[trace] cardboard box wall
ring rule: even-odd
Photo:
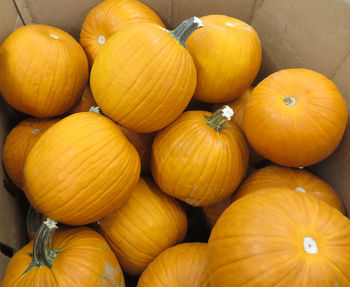
[[[186,18],[193,16],[202,16],[210,14],[226,14],[240,19],[252,25],[259,35],[263,49],[263,61],[257,81],[280,69],[302,67],[312,69],[321,73],[333,80],[338,86],[346,100],[350,112],[350,0],[190,0],[141,0],[147,5],[154,9],[169,28],[173,28]],[[58,27],[68,32],[78,39],[81,26],[86,15],[101,0],[0,0],[0,43],[14,30],[22,25],[36,23],[51,25]],[[323,162],[313,167],[314,172],[329,182],[342,198],[349,212],[350,209],[350,128],[348,124],[344,138],[336,152]],[[10,195],[5,189],[0,186],[0,242],[15,248],[20,248],[26,240],[23,212],[19,199]],[[8,108],[1,101],[0,106],[0,142],[2,146],[10,127],[13,127],[13,116]],[[9,258],[0,253],[0,282],[3,276]],[[0,170],[1,182],[4,172]]]

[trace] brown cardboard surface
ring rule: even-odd
[[[228,1],[210,0],[205,1],[201,0],[194,0],[190,1],[186,0],[172,0],[172,10],[171,23],[173,27],[177,26],[179,24],[184,20],[190,17],[195,16],[199,17],[212,14],[222,14],[234,17],[244,21],[249,22],[251,18],[254,5],[256,0],[232,0]]]
[[[23,25],[23,24],[19,15],[18,14],[15,6],[11,0],[1,0],[0,3],[0,17],[1,21],[0,30],[0,43],[2,43],[5,38],[15,29]]]

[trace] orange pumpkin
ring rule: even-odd
[[[139,279],[137,287],[161,287],[165,286],[170,287],[209,287],[208,257],[207,256],[207,243],[184,243],[167,249],[163,252],[148,266]]]
[[[78,102],[87,83],[88,79],[88,63],[83,49],[76,40],[67,33],[54,27],[42,25],[27,25],[16,30],[4,41],[1,47],[3,52],[0,55],[0,91],[8,103],[16,109],[24,113],[40,118],[52,117],[65,113]]]
[[[246,108],[244,118],[244,130],[249,142],[256,151],[266,158],[278,164],[293,167],[300,167],[312,165],[326,158],[333,152],[340,142],[344,133],[348,117],[346,104],[342,96],[334,83],[319,73],[305,69],[287,69],[275,73],[266,78],[255,87]]]
[[[6,139],[3,149],[3,159],[4,167],[8,175],[12,181],[18,188],[22,189],[24,181],[24,176],[23,172],[25,163],[28,155],[32,148],[44,133],[46,130],[59,121],[59,119],[37,119],[31,118],[21,122],[11,130]]]
[[[228,106],[213,113],[202,111],[189,111],[182,114],[178,119],[165,129],[157,134],[152,147],[151,169],[153,177],[160,188],[168,194],[194,206],[206,206],[222,200],[232,194],[238,186],[246,173],[249,155],[247,143],[239,127],[229,120],[232,115],[232,111]]]
[[[341,200],[335,191],[331,186],[321,179],[304,169],[295,169],[276,166],[272,165],[258,170],[251,174],[248,178],[244,180],[238,191],[234,195],[233,201],[238,199],[252,192],[267,188],[288,188],[296,191],[310,194],[334,207],[344,214],[345,214],[344,206]]]
[[[117,32],[126,26],[137,23],[154,23],[164,27],[164,24],[154,11],[142,3],[136,0],[108,0],[102,2],[92,9],[86,17],[80,34],[80,42],[86,53],[90,66],[92,66],[95,58],[108,39]]]
[[[153,140],[154,136],[152,134],[138,133],[120,126],[120,128],[129,141],[134,145],[139,154],[141,162],[141,173],[146,174],[147,174],[151,173],[150,164],[151,152]]]
[[[88,228],[84,227],[72,229],[59,230],[53,234],[57,227],[54,222],[47,220],[40,228],[34,240],[25,246],[13,256],[7,268],[5,276],[2,282],[2,287],[26,286],[46,287],[51,286],[69,287],[73,286],[78,287],[89,287],[102,286],[107,287],[124,286],[124,278],[117,259],[103,237],[96,232]]]
[[[151,261],[165,249],[183,240],[185,236],[187,228],[187,218],[185,212],[175,200],[162,193],[156,185],[149,179],[140,178],[139,183],[135,186],[129,199],[123,206],[110,215],[104,218],[100,221],[100,225],[102,232],[117,256],[124,271],[131,274],[141,274]]]
[[[261,286],[268,287],[278,286],[282,287],[299,286],[350,286],[350,262],[348,254],[350,254],[350,221],[336,209],[310,195],[285,189],[266,189],[246,195],[232,204],[219,219],[211,233],[208,245],[208,258],[211,287],[220,287]]]
[[[260,41],[258,35],[252,27],[244,22],[234,18],[223,15],[209,15],[201,18],[204,24],[204,28],[194,32],[189,38],[186,44],[194,60],[198,74],[198,79],[195,97],[201,101],[213,103],[219,103],[231,101],[241,95],[245,90],[249,88],[256,76],[260,67],[262,51]]]
[[[234,100],[226,104],[233,109],[234,113],[234,114],[231,119],[234,122],[242,129],[243,129],[244,112],[249,99],[250,99],[253,88],[252,87],[247,89],[244,93]],[[251,164],[256,164],[264,160],[264,158],[260,155],[252,148],[250,146],[250,154],[249,158]],[[223,106],[222,104],[218,104],[220,105],[215,105],[212,107],[212,111],[214,111]]]
[[[147,23],[130,25],[111,37],[99,54],[95,61],[91,71],[90,84],[96,102],[106,115],[125,127],[134,131],[147,133],[162,129],[176,119],[189,103],[196,87],[196,70],[190,55],[183,45],[188,37],[193,31],[201,26],[199,19],[195,17],[181,23],[179,27],[172,31],[168,31],[158,25]]]
[[[82,112],[68,116],[47,130],[32,149],[27,159],[24,172],[26,181],[25,192],[33,207],[43,214],[60,222],[72,225],[81,225],[94,222],[111,212],[123,204],[130,195],[132,187],[137,183],[140,172],[140,160],[137,152],[133,145],[129,142],[116,124],[104,116],[88,112]]]
[[[79,102],[67,113],[70,114],[81,112],[89,112],[91,107],[97,105],[96,102],[93,97],[91,90],[89,86],[86,86],[86,87]]]

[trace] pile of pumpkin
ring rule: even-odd
[[[9,263],[2,287],[39,286],[125,286],[123,272],[140,276],[137,287],[152,287],[299,286],[350,286],[350,224],[338,195],[327,183],[304,169],[328,157],[340,143],[348,118],[345,101],[334,83],[319,73],[306,69],[289,69],[276,72],[252,87],[260,66],[262,52],[258,35],[248,24],[228,16],[216,15],[189,18],[173,30],[167,30],[158,16],[148,7],[135,0],[108,0],[97,5],[86,17],[80,36],[80,44],[64,31],[50,26],[30,25],[17,29],[2,44],[0,52],[0,91],[9,105],[21,112],[34,117],[21,122],[8,134],[3,150],[3,162],[8,175],[17,187],[23,190],[32,206],[44,217],[33,240],[16,253]],[[208,243],[181,243],[185,237],[188,223],[185,209],[187,205],[202,207],[212,227]],[[255,171],[252,166],[264,158],[272,164]],[[95,230],[83,225],[94,223]]]

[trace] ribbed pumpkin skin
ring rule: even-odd
[[[307,193],[319,199],[324,201],[344,214],[345,214],[344,206],[340,198],[332,187],[324,181],[306,170],[300,170],[276,166],[271,165],[258,170],[253,173],[243,181],[241,186],[235,194],[233,200],[236,200],[250,193],[261,189],[270,188],[287,188],[301,192]]]
[[[254,88],[250,87],[244,93],[234,100],[226,104],[227,105],[232,108],[234,112],[234,116],[230,119],[235,123],[243,130],[244,113],[246,105],[251,97],[251,94],[253,89]],[[264,158],[253,149],[250,146],[250,152],[249,161],[251,164],[255,164],[261,162]],[[215,112],[214,111],[223,106],[223,104],[217,104],[219,105],[214,105],[211,111]]]
[[[192,59],[188,51],[167,32],[163,30],[158,24],[135,24],[125,28],[110,38],[101,51],[95,61],[91,71],[90,84],[95,99],[99,106],[106,115],[125,127],[132,130],[145,133],[155,131],[163,128],[172,122],[185,109],[193,94],[196,86],[196,70]]]
[[[96,102],[93,97],[91,90],[89,86],[86,86],[86,87],[79,102],[69,111],[69,115],[70,114],[81,112],[89,112],[90,108],[93,106],[97,105]]]
[[[244,122],[244,130],[249,142],[256,151],[266,158],[278,164],[291,167],[309,166],[323,160],[333,152],[340,142],[344,133],[348,117],[346,104],[342,96],[334,83],[319,73],[305,69],[287,69],[272,74],[257,85],[254,89],[251,98],[246,106]],[[284,96],[288,98],[292,97],[296,100],[294,105],[289,105],[284,102]]]
[[[254,29],[244,22],[234,18],[222,15],[209,15],[201,18],[205,27],[196,31],[189,37],[186,45],[194,60],[198,74],[198,79],[195,97],[204,102],[217,103],[229,102],[238,97],[251,85],[256,76],[260,66],[262,54],[260,41],[258,36]]]
[[[2,283],[1,287],[22,287],[26,286],[45,287],[53,287],[57,286],[64,287],[95,287],[99,286],[108,287],[125,287],[123,274],[117,259],[108,245],[102,236],[96,232],[86,227],[80,227],[80,228],[61,230],[55,232],[52,242],[52,248],[55,250],[62,248],[54,260],[51,269],[47,267],[34,268],[24,274],[33,259],[29,254],[33,251],[33,240],[14,255],[9,264],[6,271],[5,277]]]
[[[108,0],[102,2],[93,8],[85,18],[80,35],[80,42],[86,53],[90,66],[93,64],[94,60],[106,41],[114,34],[126,26],[137,23],[154,23],[164,27],[164,25],[160,18],[157,16],[155,12],[141,2],[134,0]]]
[[[184,239],[187,229],[187,218],[184,211],[175,199],[169,197],[160,191],[158,187],[148,178],[140,178],[138,184],[133,188],[131,196],[127,202],[120,208],[110,215],[104,218],[100,221],[100,225],[102,232],[117,256],[123,270],[128,273],[133,274],[141,274],[151,261],[164,250],[175,244],[180,242]]]
[[[52,117],[65,113],[78,102],[87,83],[88,79],[88,63],[83,49],[76,40],[67,33],[54,27],[42,25],[27,25],[16,30],[4,41],[1,47],[3,52],[0,55],[0,90],[6,101],[14,108],[24,113],[40,118]]]
[[[6,171],[8,175],[13,182],[20,190],[23,186],[24,180],[24,176],[23,172],[25,163],[28,155],[32,148],[35,144],[40,138],[46,130],[59,121],[59,119],[37,119],[31,118],[21,122],[11,130],[6,139],[3,149],[3,163]]]
[[[151,173],[150,162],[152,145],[154,136],[151,134],[137,133],[133,131],[120,126],[120,128],[129,141],[134,145],[139,154],[141,162],[141,173],[146,174],[147,174]]]
[[[312,196],[288,190],[278,189],[270,189],[252,193],[233,203],[221,216],[212,231],[208,245],[210,281],[212,287],[250,286],[269,287],[278,286],[285,287],[296,286],[300,287],[319,286],[327,287],[342,286],[350,286],[350,262],[348,254],[350,254],[350,221],[337,210]],[[317,253],[312,247],[315,243],[318,247]],[[311,237],[314,242],[309,244],[307,237]]]
[[[241,131],[238,126],[231,122],[225,122],[229,129],[224,129],[217,133],[211,126],[207,125],[205,115],[210,116],[211,112],[201,111],[189,111],[182,114],[178,119],[165,129],[158,133],[155,139],[152,147],[151,166],[153,177],[158,185],[163,191],[172,196],[182,200],[191,205],[196,206],[204,206],[212,204],[222,200],[230,195],[238,186],[243,178],[247,169],[249,156],[247,143]]]
[[[186,287],[209,287],[209,274],[208,270],[207,243],[184,243],[167,249],[163,252],[148,266],[139,279],[137,287]]]
[[[57,221],[72,225],[81,225],[94,222],[116,209],[125,202],[130,195],[132,187],[137,183],[140,172],[140,160],[137,152],[133,145],[127,140],[117,125],[104,116],[89,112],[85,113],[77,113],[67,117],[49,129],[40,139],[29,154],[25,167],[26,194],[35,209],[41,213]]]

